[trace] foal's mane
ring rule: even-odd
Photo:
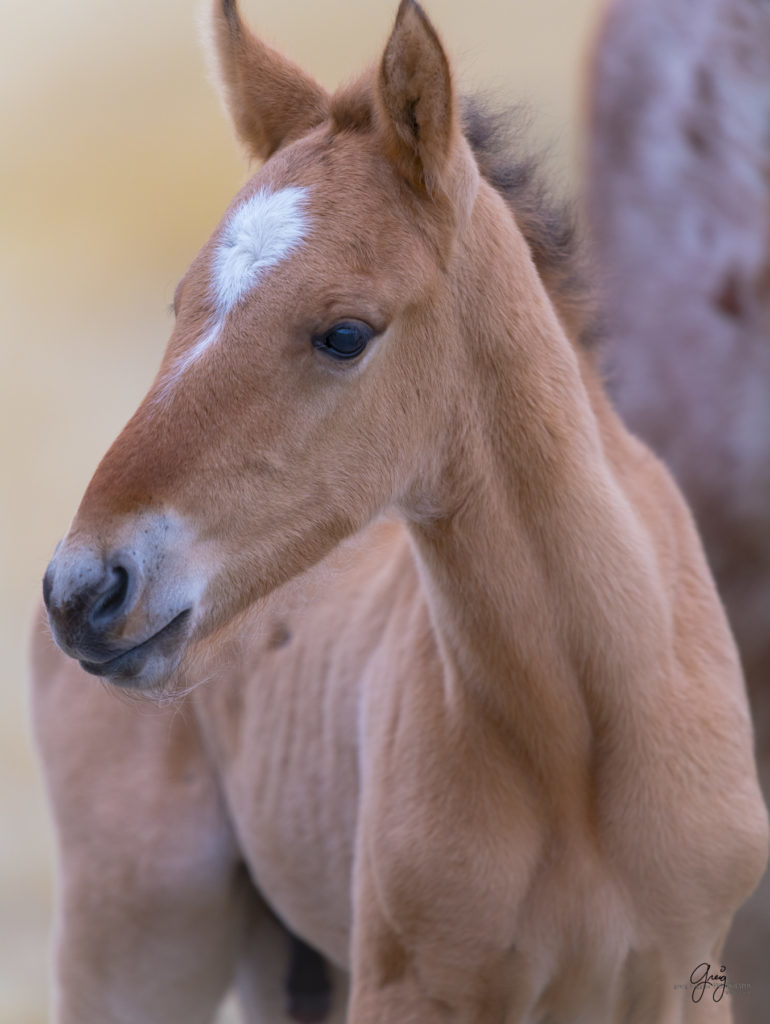
[[[544,172],[542,157],[526,147],[526,136],[530,118],[527,109],[519,106],[495,107],[479,97],[465,97],[462,102],[463,129],[484,178],[507,202],[529,246],[537,269],[570,337],[583,348],[592,349],[600,336],[597,300],[591,285],[588,263],[574,203],[555,199]]]

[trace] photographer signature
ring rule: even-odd
[[[727,984],[726,969],[724,965],[720,965],[720,973],[711,973],[711,965],[707,963],[702,963],[695,968],[690,976],[690,983],[694,986],[691,995],[693,1003],[700,1003],[708,987],[712,989],[712,998],[714,1002],[719,1002],[723,998]]]

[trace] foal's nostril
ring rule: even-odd
[[[51,566],[49,566],[43,578],[43,598],[46,609],[50,611],[50,603],[53,584],[53,574]]]
[[[110,580],[108,587],[94,603],[89,617],[92,627],[103,629],[120,617],[126,607],[131,589],[131,577],[128,570],[120,565],[112,567],[109,571]]]

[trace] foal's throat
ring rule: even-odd
[[[594,409],[577,355],[564,332],[516,230],[497,244],[507,258],[481,270],[472,282],[481,312],[458,320],[476,325],[473,336],[462,338],[458,348],[468,359],[460,375],[464,389],[452,414],[459,423],[445,452],[442,470],[434,499],[441,513],[430,520],[413,518],[410,528],[443,660],[447,702],[467,709],[469,701],[481,708],[514,737],[516,747],[536,776],[563,784],[570,772],[576,783],[589,770],[595,718],[622,713],[616,690],[649,668],[658,599],[654,560],[644,533],[612,471],[606,448],[608,437],[624,443],[623,431],[606,404]],[[480,226],[487,238],[494,226]]]

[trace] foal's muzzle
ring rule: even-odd
[[[155,681],[169,672],[189,631],[194,595],[189,583],[172,569],[179,560],[158,541],[160,536],[168,540],[168,523],[164,521],[162,530],[143,529],[135,533],[131,545],[104,552],[93,544],[65,539],[56,551],[43,579],[43,594],[54,638],[65,653],[78,660],[86,671],[113,681],[138,685]]]

